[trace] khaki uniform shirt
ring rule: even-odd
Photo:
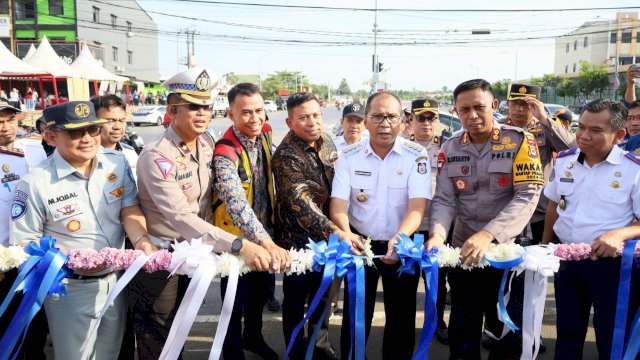
[[[534,137],[529,133],[526,138],[522,129],[509,126],[494,127],[489,142],[479,153],[470,138],[469,134],[465,131],[453,135],[451,139],[441,145],[445,160],[438,172],[436,194],[432,202],[429,229],[431,235],[437,233],[446,238],[453,220],[456,220],[452,243],[453,247],[460,247],[472,235],[483,229],[491,233],[498,242],[507,242],[519,235],[532,216],[544,183],[538,152]],[[523,165],[518,172],[514,171],[514,158],[518,158]],[[524,155],[520,150],[524,146]]]
[[[211,166],[213,154],[213,140],[205,133],[197,139],[195,148],[189,150],[170,125],[162,137],[146,145],[139,156],[137,168],[140,204],[146,218],[149,234],[165,240],[189,240],[202,237],[204,243],[214,246],[215,252],[227,252],[231,250],[231,243],[237,237],[212,225],[212,211],[213,179]]]
[[[415,134],[410,137],[410,140],[419,144],[423,146],[426,150],[428,154],[429,161],[431,169],[431,182],[432,196],[435,195],[436,185],[438,158],[438,154],[441,148],[441,138],[438,136],[434,136],[431,140],[424,144],[415,138]],[[428,227],[429,223],[428,219],[430,211],[431,203],[429,200],[425,209],[424,217],[418,230],[421,231],[428,231]]]
[[[120,213],[122,209],[138,204],[137,191],[129,165],[122,153],[111,149],[100,148],[94,160],[91,174],[88,178],[81,174],[63,158],[58,151],[35,167],[19,182],[14,193],[12,209],[11,242],[17,244],[43,236],[50,236],[57,240],[60,247],[67,249],[79,249],[86,248],[98,250],[107,247],[124,249],[124,231]]]
[[[544,173],[545,183],[549,181],[549,178],[555,163],[554,156],[554,152],[559,152],[577,146],[574,134],[557,123],[550,118],[551,127],[547,127],[534,117],[527,125],[523,127],[523,130],[529,132],[535,137],[539,150]],[[545,215],[548,202],[548,198],[542,192],[537,207],[531,220],[532,223],[538,222],[544,220]],[[506,125],[513,125],[511,120],[507,118]]]

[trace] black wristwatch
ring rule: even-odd
[[[241,250],[243,246],[243,239],[239,237],[238,237],[232,242],[231,249],[231,253],[235,255],[239,255],[239,253]]]

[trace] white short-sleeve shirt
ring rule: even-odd
[[[332,189],[332,197],[343,199],[349,202],[348,212],[349,222],[358,232],[375,240],[389,240],[395,235],[407,211],[409,199],[418,198],[432,199],[431,180],[431,168],[427,152],[422,146],[398,137],[391,150],[383,160],[373,152],[369,141],[362,141],[348,147],[340,154],[336,163]]]
[[[571,149],[560,153],[555,166],[544,193],[551,201],[558,203],[563,199],[565,204],[565,209],[557,208],[558,218],[554,226],[554,232],[562,243],[591,243],[601,235],[608,231],[625,227],[640,217],[640,160],[633,160],[626,156],[627,152],[615,145],[606,159],[592,167],[582,160],[579,149]],[[629,157],[640,158],[639,154],[629,153]]]

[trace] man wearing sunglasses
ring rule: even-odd
[[[534,135],[537,143],[543,168],[545,183],[549,180],[553,167],[554,161],[553,154],[576,146],[575,136],[572,132],[551,119],[545,112],[544,105],[540,100],[541,86],[526,84],[511,84],[508,97],[508,117],[505,124],[521,128]],[[542,193],[530,223],[532,235],[531,244],[537,244],[541,242],[544,229],[544,221],[548,200]]]
[[[142,245],[149,241],[145,219],[138,204],[137,191],[128,163],[123,153],[100,147],[101,126],[107,120],[97,118],[93,104],[87,101],[74,101],[50,107],[43,111],[48,125],[45,136],[56,148],[54,154],[32,169],[15,188],[12,209],[11,239],[14,244],[21,244],[43,236],[51,236],[57,240],[57,246],[63,250],[115,248],[124,249],[125,233],[136,242],[136,249],[151,252]],[[116,359],[120,351],[124,328],[126,300],[124,296],[118,296],[101,321],[98,330],[92,338],[87,338],[96,321],[96,310],[102,307],[119,276],[119,272],[100,266],[86,271],[77,271],[64,282],[69,296],[52,296],[45,299],[44,306],[49,324],[55,357],[59,359],[79,359],[85,341],[98,358]]]
[[[210,90],[215,86],[214,73],[202,68],[193,68],[175,75],[162,84],[170,89],[167,110],[172,120],[161,138],[149,143],[140,154],[137,168],[141,207],[150,224],[149,231],[156,246],[169,249],[173,239],[180,241],[202,238],[204,243],[214,246],[214,252],[231,252],[240,256],[251,269],[266,271],[271,267],[271,255],[259,245],[225,231],[213,225],[213,187],[212,164],[214,145],[212,138],[206,131],[210,123],[213,99]],[[159,359],[174,318],[189,281],[187,276],[170,276],[165,272],[146,273],[141,271],[129,286],[131,298],[139,359]]]

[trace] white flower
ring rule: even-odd
[[[233,261],[232,257],[236,257],[240,264],[240,275],[246,274],[250,271],[249,267],[245,264],[242,258],[236,256],[230,253],[225,252],[220,254],[218,259],[217,266],[217,271],[220,277],[225,277],[229,276],[230,271],[231,261]]]
[[[14,268],[18,267],[30,257],[24,250],[23,246],[11,246],[7,248],[0,246],[0,272],[6,272]]]
[[[520,245],[513,243],[501,243],[499,244],[491,244],[488,250],[485,255],[485,259],[486,258],[493,261],[504,262],[510,261],[520,257],[524,254],[524,249]]]
[[[364,243],[364,248],[362,252],[364,256],[364,263],[368,266],[372,266],[374,265],[373,260],[374,255],[372,249],[371,240],[368,236]]]
[[[454,248],[448,245],[444,245],[438,248],[437,256],[439,265],[439,267],[449,267],[454,268],[460,265],[460,248]]]

